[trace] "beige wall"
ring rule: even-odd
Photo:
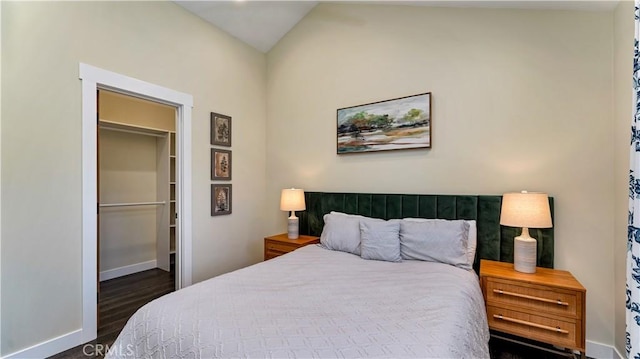
[[[1,239],[2,333],[0,355],[5,355],[79,329],[81,322],[81,84],[78,78],[78,63],[82,62],[193,95],[194,101],[192,138],[193,168],[193,280],[197,281],[259,261],[262,251],[265,180],[266,56],[204,22],[170,2],[8,2],[2,1],[2,118],[1,157],[2,168]],[[211,110],[233,116],[233,171],[234,199],[232,215],[210,218],[210,172],[209,114]]]
[[[621,1],[614,12],[614,138],[614,189],[615,207],[614,212],[615,216],[613,238],[614,257],[615,319],[615,347],[620,354],[625,354],[625,303],[626,299],[625,288],[626,276],[627,218],[629,203],[629,192],[628,185],[629,177],[630,150],[629,146],[630,130],[633,108],[632,99],[633,95],[631,75],[633,70],[634,12],[634,3],[630,1]]]
[[[493,194],[523,189],[545,191],[555,197],[556,268],[571,270],[587,289],[587,339],[611,345],[614,341],[613,268],[613,190],[612,65],[613,17],[611,13],[437,8],[320,4],[268,54],[267,198],[266,211],[270,233],[285,231],[286,215],[278,210],[278,195],[282,188],[294,186],[310,190],[367,192]],[[337,108],[425,92],[433,92],[432,150],[398,151],[336,156],[335,132]]]

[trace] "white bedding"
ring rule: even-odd
[[[488,344],[489,336],[483,300],[476,273],[444,264],[407,260],[399,263],[365,260],[353,254],[323,249],[319,246],[306,246],[289,254],[205,281],[155,300],[143,307],[131,317],[106,358],[344,358],[367,357],[456,358],[489,358]]]

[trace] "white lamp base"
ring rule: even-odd
[[[291,239],[295,239],[299,238],[299,221],[298,217],[295,216],[295,212],[292,211],[292,215],[288,218],[288,238]]]
[[[523,228],[523,231],[522,235],[514,238],[514,270],[525,273],[536,273],[537,244],[536,239],[529,237],[528,228]]]

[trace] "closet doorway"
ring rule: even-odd
[[[191,128],[193,101],[192,95],[86,64],[79,63],[79,76],[82,88],[82,247],[82,329],[74,334],[70,341],[77,345],[97,339],[97,303],[96,298],[98,278],[97,249],[98,218],[96,208],[98,200],[98,160],[97,156],[98,148],[97,91],[100,89],[168,105],[176,108],[176,209],[177,213],[176,244],[176,273],[175,282],[178,288],[183,288],[192,284],[192,157]]]
[[[175,261],[177,225],[176,218],[176,111],[174,107],[105,90],[98,90],[98,181],[99,221],[98,230],[99,274],[101,282],[111,279],[155,268],[170,272]]]
[[[177,115],[175,107],[106,90],[99,89],[97,93],[98,113],[98,230],[97,237],[99,282],[98,286],[98,339],[104,341],[118,334],[128,319],[138,308],[154,299],[177,289],[175,270],[176,238],[177,234],[176,189],[176,119]]]

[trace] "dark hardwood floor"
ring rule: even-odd
[[[532,341],[526,341],[531,344],[542,347],[548,347],[551,351],[536,348],[523,344],[510,341],[513,339],[520,341],[524,340],[521,338],[517,338],[504,334],[495,333],[498,335],[492,337],[489,343],[491,359],[568,359],[579,358],[579,355],[575,355],[570,352],[563,352],[548,345]]]
[[[175,271],[168,272],[158,269],[149,270],[105,281],[100,283],[100,298],[98,304],[99,315],[98,338],[93,341],[68,350],[51,357],[55,359],[103,358],[107,347],[111,346],[131,315],[145,304],[161,296],[174,291],[175,285]]]
[[[131,315],[143,305],[157,298],[174,290],[175,275],[173,269],[170,273],[157,269],[150,270],[106,281],[100,284],[101,291],[99,304],[100,320],[97,339],[93,341],[50,357],[54,359],[72,359],[103,358],[107,347],[111,346]],[[492,338],[490,342],[491,359],[564,359],[571,356],[555,354],[517,344],[504,340]]]

